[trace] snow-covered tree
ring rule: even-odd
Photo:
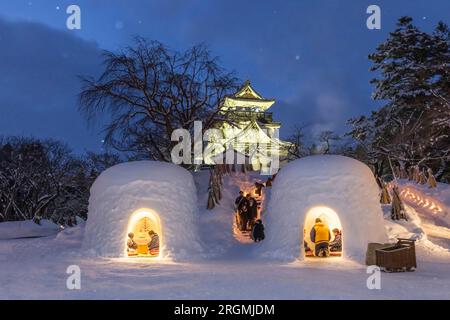
[[[287,139],[290,143],[288,150],[288,154],[289,160],[293,160],[310,155],[317,154],[345,154],[348,146],[344,144],[339,145],[336,143],[341,141],[341,137],[332,131],[328,130],[323,131],[318,134],[317,137],[307,137],[305,130],[308,126],[307,124],[293,126],[291,135]],[[306,142],[311,139],[310,143]]]
[[[171,151],[176,142],[171,141],[171,136],[174,130],[181,129],[193,130],[194,121],[202,121],[204,130],[211,128],[218,120],[226,120],[219,110],[220,103],[227,94],[236,89],[236,79],[232,74],[225,71],[211,55],[205,46],[199,45],[183,52],[172,51],[158,41],[148,41],[138,37],[134,44],[120,53],[106,52],[104,56],[105,69],[98,79],[87,77],[82,78],[84,86],[80,96],[80,110],[92,121],[102,114],[106,114],[111,120],[106,129],[106,143],[118,150],[126,152],[137,158],[167,161],[171,161]]]
[[[99,173],[108,167],[121,161],[118,157],[107,154],[98,155],[90,153],[85,157],[75,156],[65,144],[52,140],[44,140],[16,137],[12,137],[5,139],[0,139],[0,221],[33,220],[37,223],[42,219],[50,219],[63,225],[72,225],[76,223],[75,216],[86,218],[90,187]]]
[[[377,162],[384,161],[384,167],[387,167],[386,159],[391,159],[403,166],[425,165],[434,169],[438,176],[442,177],[450,166],[450,59],[450,31],[444,23],[440,22],[433,33],[427,33],[420,30],[412,24],[412,18],[403,17],[398,20],[397,29],[390,33],[389,38],[377,47],[376,52],[370,55],[369,59],[373,62],[372,71],[377,72],[377,76],[371,82],[376,86],[372,97],[385,103],[381,110],[374,111],[369,117],[363,116],[349,121],[352,126],[351,136],[358,140],[363,147],[367,156]]]
[[[319,136],[319,140],[322,144],[323,148],[323,154],[327,154],[332,153],[332,145],[333,141],[339,141],[340,139],[339,135],[330,130],[326,130],[321,132]]]

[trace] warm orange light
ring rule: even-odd
[[[402,189],[400,193],[401,196],[410,201],[416,205],[421,207],[425,209],[429,209],[434,215],[443,211],[442,207],[431,197],[412,191],[410,188],[406,187],[407,188]]]
[[[309,237],[310,231],[313,227],[315,223],[315,218],[320,218],[324,224],[328,225],[330,231],[336,228],[342,232],[342,240],[346,239],[345,238],[345,230],[342,230],[342,226],[339,218],[336,212],[332,209],[328,207],[324,206],[317,206],[312,208],[307,212],[306,217],[304,223],[303,238],[311,249],[314,249],[314,245]],[[344,241],[342,241],[342,246],[341,257],[343,256],[344,248]],[[303,248],[303,243],[301,247]],[[304,251],[302,248],[302,252]]]
[[[124,250],[124,257],[128,257],[127,247],[128,235],[131,231],[132,233],[135,229],[137,224],[145,218],[150,219],[151,223],[154,225],[153,229],[157,229],[155,231],[159,237],[159,252],[158,256],[150,257],[152,261],[153,260],[161,260],[163,247],[163,237],[161,228],[161,224],[159,216],[152,210],[144,208],[136,211],[131,215],[128,225],[126,234],[126,238],[124,242],[125,245]],[[141,241],[138,239],[135,240],[138,245],[142,245]]]

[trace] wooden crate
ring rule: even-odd
[[[397,243],[395,245],[375,250],[376,256],[376,265],[383,269],[382,270],[390,272],[408,271],[412,271],[417,268],[415,251],[415,247],[414,240],[405,239],[399,238]]]
[[[366,257],[365,261],[366,265],[376,265],[376,255],[375,251],[382,248],[389,247],[393,246],[393,243],[369,243],[367,249],[366,253]]]

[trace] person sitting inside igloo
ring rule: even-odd
[[[329,243],[331,239],[331,233],[328,226],[324,224],[320,218],[316,218],[315,223],[311,230],[310,235],[311,240],[315,245],[315,256],[320,257],[329,257]]]
[[[131,254],[135,254],[138,247],[137,243],[134,240],[134,233],[130,232],[129,234],[128,232],[127,249],[128,253]]]
[[[159,255],[159,237],[157,233],[152,230],[150,230],[149,233],[151,239],[149,243],[148,244],[149,254],[153,256],[155,256]]]
[[[305,251],[305,254],[308,256],[312,256],[313,254],[311,249],[308,244],[308,243],[305,238],[306,233],[306,229],[304,229],[303,232],[304,238],[303,242],[303,246]]]
[[[334,239],[329,243],[329,247],[331,252],[342,252],[342,233],[339,229],[335,228],[331,231],[333,231]]]

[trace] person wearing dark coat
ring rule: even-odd
[[[251,197],[249,197],[248,199],[247,197],[248,205],[248,210],[247,214],[249,229],[251,230],[258,216],[258,212],[257,203],[255,199]]]
[[[149,243],[148,244],[148,248],[150,255],[151,255],[155,256],[159,254],[159,237],[157,233],[152,230],[148,232],[151,239]]]
[[[138,246],[136,242],[134,240],[134,233],[130,232],[129,234],[128,232],[128,238],[127,243],[128,251],[133,251],[137,250]]]
[[[331,252],[341,252],[342,250],[342,234],[340,230],[336,228],[333,230],[334,240],[329,243],[329,247]]]
[[[246,231],[249,219],[248,221],[248,212],[249,210],[246,204],[243,204],[238,213],[239,217],[239,230],[242,231]]]
[[[240,195],[236,198],[235,203],[236,209],[240,211],[242,207],[242,206],[246,204],[246,199],[243,191],[240,191],[239,194]]]
[[[255,242],[259,242],[263,240],[264,240],[265,236],[264,231],[264,225],[263,225],[261,220],[259,218],[254,225],[253,227],[252,234],[252,238]]]
[[[256,200],[252,197],[251,197],[250,193],[247,193],[245,197],[247,205],[248,205],[248,204],[250,200],[254,200],[256,203]]]
[[[263,183],[255,182],[255,194],[259,196],[263,195],[262,194],[262,187],[264,187],[264,184]]]

